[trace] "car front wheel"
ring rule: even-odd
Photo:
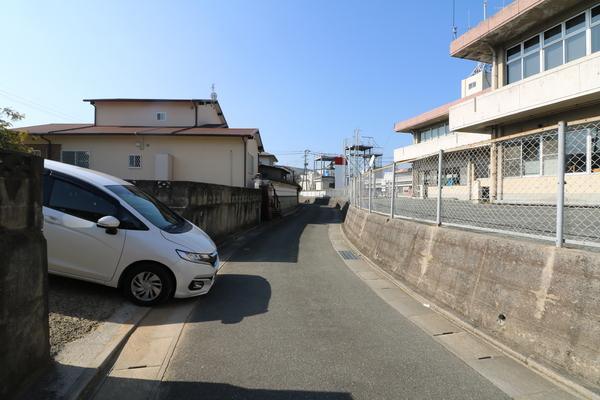
[[[172,276],[164,267],[152,264],[145,264],[136,266],[127,271],[122,283],[122,289],[126,297],[136,304],[143,306],[151,306],[165,302],[171,297],[174,286],[174,282]]]

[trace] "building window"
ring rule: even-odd
[[[527,78],[540,72],[540,36],[535,36],[534,38],[530,39],[523,44],[523,78]]]
[[[156,115],[156,120],[159,121],[165,121],[166,119],[166,112],[157,112]]]
[[[420,142],[423,142],[438,138],[450,134],[448,123],[446,121],[445,123],[439,124],[423,130],[419,132]]]
[[[594,129],[590,131],[590,144],[591,166],[590,168],[592,173],[600,173],[600,132],[598,128],[594,128]]]
[[[42,155],[42,154],[41,150],[37,149],[32,149],[31,154],[36,156],[41,157]]]
[[[581,129],[579,130],[569,131],[565,138],[566,173],[577,173],[586,172],[587,168],[587,143],[588,129]]]
[[[503,144],[503,175],[508,177],[512,177],[521,176],[521,144],[520,140],[518,141],[511,141]]]
[[[546,176],[551,176],[556,175],[557,170],[558,152],[558,139],[557,135],[547,135],[542,137],[542,174]]]
[[[507,177],[534,176],[555,176],[558,170],[558,136],[555,130],[538,136],[512,140],[502,143],[503,154],[502,159],[502,176]],[[570,174],[593,173],[600,173],[600,127],[590,127],[583,125],[573,125],[565,134],[565,173]]]
[[[524,139],[522,143],[522,173],[524,176],[533,175],[540,175],[540,138],[536,137],[538,138]]]
[[[584,13],[565,22],[565,62],[569,62],[580,58],[586,56],[586,14]]]
[[[537,74],[542,71],[547,71],[569,62],[582,58],[588,54],[587,35],[587,30],[590,29],[591,45],[591,54],[600,51],[600,5],[567,20],[530,39],[509,48],[506,52],[506,83],[510,84]]]
[[[90,154],[88,151],[61,151],[61,162],[85,168],[89,168],[89,164]]]
[[[521,61],[521,46],[520,44],[512,48],[507,51],[507,84],[513,83],[519,81],[522,77],[521,72],[522,68]]]
[[[563,41],[562,24],[544,32],[544,69],[547,70],[557,67],[563,64]]]
[[[600,5],[591,10],[591,25],[592,47],[592,53],[600,51]]]
[[[142,157],[141,155],[131,154],[128,157],[129,162],[128,165],[129,168],[140,168],[142,167],[141,162],[142,164]]]

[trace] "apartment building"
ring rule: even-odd
[[[253,181],[258,172],[259,155],[264,149],[258,129],[230,129],[217,99],[84,99],[94,107],[94,122],[90,124],[48,124],[16,128],[30,134],[29,144],[43,157],[97,170],[129,180],[191,181],[243,187],[253,187]]]

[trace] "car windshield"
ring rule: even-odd
[[[158,228],[170,233],[181,233],[191,229],[191,225],[184,219],[154,197],[144,192],[137,187],[132,185],[110,185],[105,187],[107,188],[132,207],[150,222]]]

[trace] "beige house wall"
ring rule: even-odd
[[[95,105],[96,109],[96,125],[129,126],[194,126],[195,122],[195,108],[193,102],[109,102],[96,101]],[[159,112],[166,112],[166,119],[161,121],[157,121],[156,114]]]
[[[209,124],[214,125],[219,125],[223,123],[222,116],[220,117],[218,114],[216,106],[212,104],[204,104],[202,105],[197,105],[197,125],[200,126]]]
[[[246,149],[247,153],[246,158],[246,165],[247,163],[246,172],[246,186],[253,187],[254,183],[254,179],[258,173],[259,157],[259,152],[258,145],[256,140],[248,140],[247,142]]]
[[[208,125],[221,125],[223,122],[222,116],[219,116],[217,107],[212,104],[199,104],[196,106],[191,102],[154,101],[150,102],[120,101],[95,101],[96,115],[96,125],[121,126],[177,126],[186,127]],[[161,121],[157,120],[156,116],[158,112],[162,112],[166,113],[166,119]]]
[[[257,171],[258,150],[255,139],[248,139],[248,154],[255,156],[251,171],[246,171],[247,176],[244,180],[244,146],[242,137],[215,137],[119,136],[108,135],[96,136],[58,136],[46,135],[55,144],[61,144],[61,150],[88,151],[90,155],[90,168],[129,180],[155,180],[155,158],[157,154],[171,154],[173,162],[172,180],[202,182],[232,186],[248,186],[252,184],[252,179]],[[128,168],[129,154],[142,154],[142,168]],[[41,143],[37,139],[36,144]]]

